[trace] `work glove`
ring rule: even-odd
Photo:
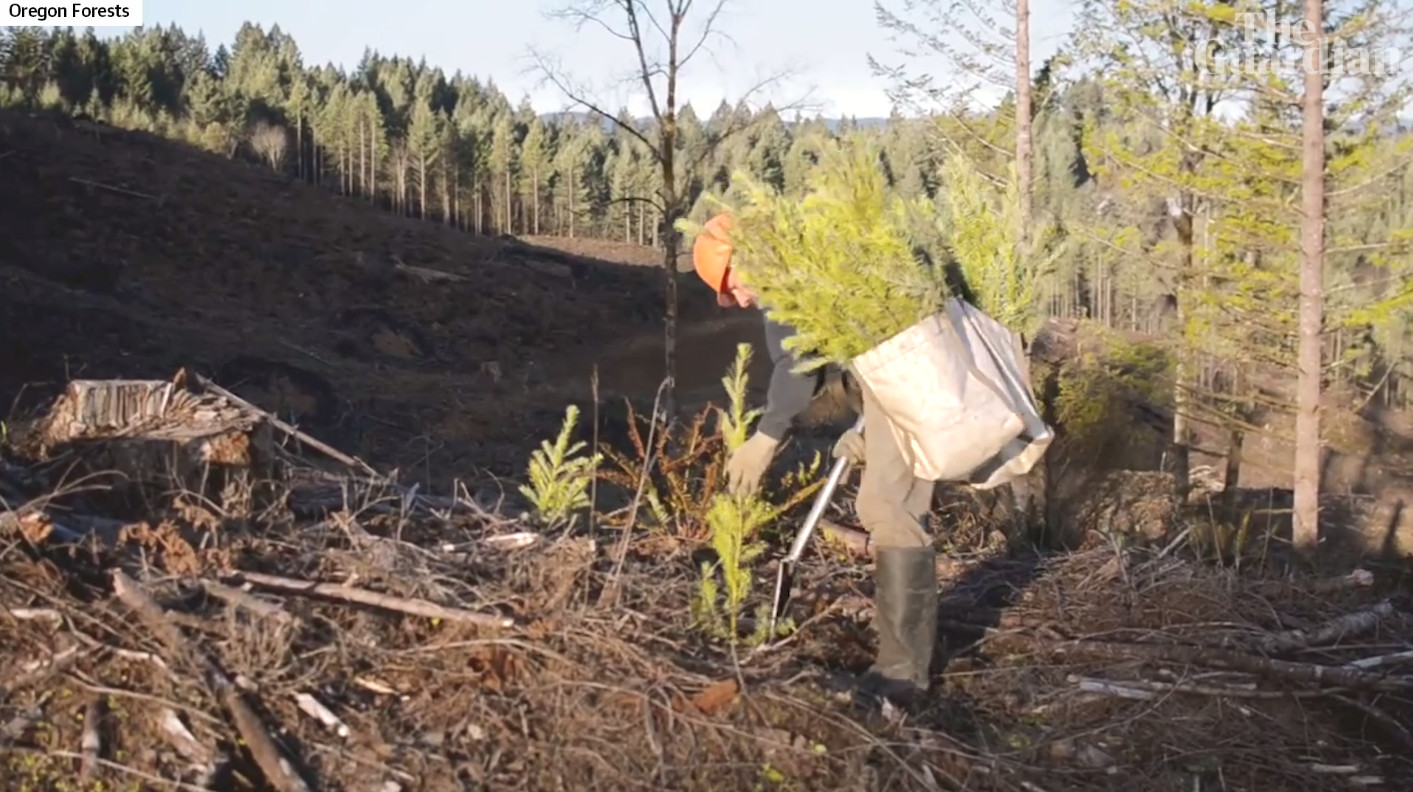
[[[778,440],[756,432],[729,455],[725,465],[728,490],[734,495],[750,495],[756,492],[779,444]]]
[[[833,447],[831,455],[835,458],[847,458],[852,465],[859,465],[864,461],[865,451],[864,439],[861,433],[854,429],[849,429],[840,437]]]

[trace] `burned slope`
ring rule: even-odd
[[[440,225],[392,215],[370,205],[151,135],[60,119],[12,113],[0,117],[0,302],[0,400],[37,407],[71,377],[170,377],[179,366],[202,372],[266,408],[385,465],[474,463],[506,471],[522,466],[527,438],[556,426],[566,398],[580,390],[581,361],[618,341],[659,332],[660,274],[503,239],[476,237]]]

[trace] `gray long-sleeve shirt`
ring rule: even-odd
[[[763,313],[766,347],[773,366],[767,394],[767,404],[757,425],[758,432],[778,441],[783,439],[794,418],[807,410],[824,381],[824,370],[820,369],[813,373],[799,374],[791,371],[798,361],[783,345],[784,340],[794,335],[796,331],[788,325],[773,321]]]

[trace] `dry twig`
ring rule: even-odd
[[[202,580],[201,585],[208,594],[238,607],[243,608],[257,615],[274,619],[283,622],[291,622],[294,617],[278,605],[259,598],[241,589],[228,586],[212,580]]]
[[[278,429],[325,454],[349,467],[360,469],[369,475],[380,480],[384,477],[362,460],[348,455],[325,443],[305,433],[202,376],[197,374],[195,378],[203,387],[262,418]]]
[[[128,607],[176,654],[187,657],[201,669],[207,683],[230,713],[237,729],[257,764],[270,782],[282,792],[310,792],[310,788],[282,755],[255,713],[245,701],[231,680],[208,658],[186,640],[175,626],[167,620],[165,612],[139,585],[120,570],[112,570],[112,576],[115,594]]]
[[[258,586],[287,593],[326,597],[429,618],[503,628],[514,627],[514,618],[479,613],[459,608],[444,606],[422,600],[380,593],[338,584],[308,581],[239,570],[235,574],[245,581]]]
[[[1102,658],[1118,660],[1143,660],[1219,668],[1278,677],[1300,682],[1385,691],[1413,690],[1413,680],[1370,673],[1350,668],[1280,660],[1202,646],[1149,643],[1120,643],[1082,639],[1062,640],[1044,639],[1018,632],[962,623],[958,623],[988,637],[1013,642],[1040,653],[1073,658]]]
[[[145,193],[86,179],[75,177],[70,177],[69,181],[92,188],[95,188],[113,193],[146,200],[156,200],[156,196]]]

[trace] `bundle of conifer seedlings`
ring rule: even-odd
[[[889,188],[875,146],[848,138],[824,151],[802,198],[785,194],[749,177],[738,176],[739,205],[718,201],[731,218],[726,234],[732,249],[732,268],[771,318],[797,331],[784,343],[806,371],[830,363],[851,371],[886,418],[886,425],[919,478],[961,481],[986,490],[1029,472],[1054,436],[1038,412],[1020,335],[1012,325],[1033,307],[1033,284],[1014,270],[1018,216],[1006,210],[1014,201],[994,207],[979,178],[957,179],[950,200],[945,212],[927,198],[907,199]],[[922,242],[930,236],[970,260],[957,262],[968,285],[974,272],[986,291],[979,306],[952,296],[941,264],[948,256],[931,253]],[[953,176],[976,175],[963,159],[953,154]],[[984,312],[987,301],[999,304],[1010,322],[1004,323]],[[701,232],[682,222],[679,230]]]
[[[741,198],[735,202],[715,201],[733,217],[728,238],[733,248],[732,266],[773,320],[795,327],[796,334],[784,343],[801,360],[800,369],[811,370],[828,363],[842,366],[941,309],[948,295],[942,271],[920,255],[914,230],[936,222],[936,210],[926,198],[909,200],[890,190],[873,145],[848,140],[824,150],[802,198],[783,194],[749,175],[738,175],[733,183]],[[693,223],[679,222],[678,229],[692,235],[701,232]]]

